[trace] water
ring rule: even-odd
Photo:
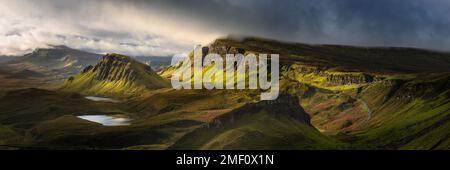
[[[117,103],[120,101],[108,98],[100,97],[92,96],[88,96],[86,97],[85,98],[92,101],[101,102],[108,102]]]
[[[122,117],[105,115],[86,115],[82,116],[76,116],[79,118],[93,122],[99,123],[105,126],[125,126],[130,125],[130,123],[131,119]]]

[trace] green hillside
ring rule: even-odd
[[[341,148],[346,145],[323,135],[310,124],[310,117],[298,104],[298,98],[285,94],[274,101],[268,102],[266,101],[248,104],[217,117],[207,124],[186,135],[174,144],[171,149],[260,149],[322,149]]]
[[[335,71],[385,73],[408,73],[431,72],[450,72],[450,53],[440,52],[410,48],[389,48],[363,47],[332,45],[316,45],[296,43],[289,43],[259,38],[245,38],[241,40],[236,40],[229,38],[224,39],[219,39],[209,45],[209,52],[213,52],[221,54],[230,53],[235,53],[238,51],[242,51],[246,53],[250,53],[280,54],[280,62],[284,65],[290,65],[294,63],[316,67],[324,69],[331,69]]]
[[[84,94],[107,95],[122,95],[129,96],[139,94],[139,93],[149,89],[156,89],[165,87],[169,87],[169,83],[158,75],[147,65],[137,62],[129,57],[117,54],[106,54],[99,63],[94,66],[88,66],[79,74],[70,78],[59,88],[64,91],[77,92]]]
[[[302,97],[301,104],[311,116],[313,125],[323,133],[342,141],[348,143],[357,148],[398,149],[427,149],[448,148],[449,133],[447,129],[450,99],[449,92],[450,86],[449,63],[450,55],[446,53],[404,48],[369,48],[340,46],[293,44],[255,38],[248,38],[240,41],[229,39],[220,39],[207,46],[208,52],[213,52],[221,54],[230,53],[257,53],[267,51],[279,53],[282,61],[281,76],[281,86],[282,90]],[[167,75],[174,69],[169,67],[159,74]],[[196,148],[204,148],[205,143]],[[224,133],[229,130],[225,130],[217,133]],[[210,129],[203,131],[214,131]]]
[[[96,66],[89,66],[54,89],[29,89],[25,86],[3,91],[0,95],[0,147],[25,149],[29,148],[62,149],[307,149],[450,149],[450,73],[449,54],[418,49],[396,48],[372,48],[341,46],[297,44],[254,38],[248,38],[239,41],[231,39],[219,39],[203,48],[204,53],[280,53],[281,62],[280,71],[280,97],[274,101],[259,101],[260,90],[179,90],[171,89],[168,80],[161,77],[169,77],[178,65],[168,67],[157,74],[146,65],[122,55],[108,53]],[[83,115],[119,115],[131,119],[130,124],[125,126],[107,126],[76,117]],[[116,98],[118,102],[93,101],[86,99],[86,95]]]

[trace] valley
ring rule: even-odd
[[[161,68],[158,72],[147,65],[127,56],[112,53],[101,56],[82,53],[58,46],[50,49],[36,51],[17,61],[8,61],[0,70],[1,87],[0,100],[0,148],[5,149],[209,149],[215,150],[228,149],[296,149],[300,150],[331,149],[450,149],[450,53],[406,48],[375,48],[329,45],[314,45],[282,42],[258,38],[237,39],[219,39],[204,47],[204,53],[232,54],[267,53],[280,54],[280,95],[276,101],[259,101],[260,90],[176,90],[171,88],[169,78],[178,65]],[[51,67],[46,62],[29,64],[43,56],[60,56]],[[17,73],[15,68],[26,68]]]

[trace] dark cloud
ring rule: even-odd
[[[403,46],[436,49],[450,51],[450,1],[446,0],[129,0],[125,1],[115,0],[42,0],[38,1],[28,0],[0,0],[0,54],[20,54],[35,48],[44,47],[48,44],[63,44],[74,48],[85,49],[102,52],[116,52],[135,55],[166,55],[185,52],[191,49],[194,45],[208,43],[221,36],[231,35],[244,36],[257,36],[287,41],[326,44],[341,44],[371,46]],[[16,44],[21,44],[19,49]]]
[[[204,27],[217,30],[224,33],[263,36],[283,40],[316,43],[337,43],[361,45],[388,46],[412,46],[439,49],[450,50],[450,2],[443,0],[243,0],[228,0],[223,1],[215,0],[210,1],[198,0],[158,0],[154,1],[134,1],[140,5],[163,9],[175,15],[189,16],[193,20],[203,23]]]

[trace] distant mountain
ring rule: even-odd
[[[168,82],[155,73],[150,67],[131,58],[120,54],[108,54],[103,56],[102,60],[94,66],[87,66],[82,72],[75,76],[70,78],[63,84],[61,89],[67,91],[72,91],[91,94],[106,95],[114,95],[118,94],[123,95],[132,95],[139,94],[138,92],[144,89],[156,89],[169,86]]]
[[[158,56],[137,56],[132,58],[140,62],[150,66],[153,70],[158,71],[162,69],[171,64],[171,61],[172,57],[170,56],[166,56],[162,57]]]
[[[15,56],[6,56],[0,55],[0,63],[9,62],[7,61],[11,61],[16,58],[13,57]]]
[[[79,72],[84,68],[89,65],[95,64],[101,57],[101,55],[87,52],[70,48],[65,46],[54,46],[51,48],[43,48],[34,50],[32,53],[26,54],[23,56],[17,57],[13,60],[6,63],[13,68],[22,69],[26,69],[43,73],[51,75],[56,75],[62,78],[66,78]]]

